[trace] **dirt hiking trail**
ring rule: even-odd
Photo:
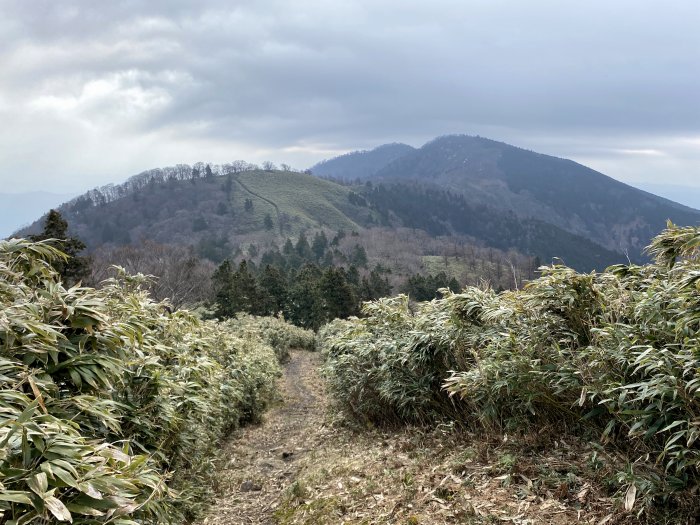
[[[201,522],[206,525],[223,524],[271,524],[275,522],[272,516],[286,490],[294,480],[298,469],[298,459],[317,445],[324,422],[324,407],[318,371],[320,355],[303,351],[293,351],[281,381],[282,403],[269,410],[264,416],[262,424],[243,428],[235,434],[224,450],[223,457],[228,458],[223,465],[216,488],[219,495],[209,514]]]
[[[554,447],[537,443],[537,437],[514,450],[502,436],[478,437],[448,428],[430,430],[411,428],[390,432],[369,428],[357,433],[331,423],[320,373],[321,355],[294,350],[279,384],[283,400],[266,413],[262,423],[237,430],[224,448],[218,467],[215,501],[198,525],[388,524],[417,525],[511,523],[525,525],[535,524],[604,523],[610,525],[630,522],[610,514],[611,500],[597,496],[597,491],[581,475],[581,457],[587,453],[583,446],[558,440]]]

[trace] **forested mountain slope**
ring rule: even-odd
[[[117,191],[114,196],[103,197],[105,191],[96,197],[92,191],[61,207],[60,211],[71,225],[72,232],[93,248],[106,243],[127,244],[145,239],[153,240],[161,243],[195,245],[224,237],[254,233],[272,238],[278,236],[293,236],[303,229],[324,227],[334,230],[347,230],[358,229],[371,220],[372,213],[365,207],[351,203],[348,197],[352,190],[342,185],[297,172],[252,170],[233,174],[179,180],[175,179],[151,181],[125,192]],[[37,220],[27,231],[36,230],[40,226]]]
[[[417,150],[413,147],[400,143],[392,143],[383,145],[368,151],[354,151],[316,164],[312,169],[314,175],[346,180],[364,179],[374,175],[384,167],[396,160]]]
[[[642,260],[642,250],[665,225],[667,218],[679,224],[694,225],[700,223],[700,212],[624,184],[573,161],[536,153],[484,138],[461,135],[441,137],[403,155],[390,163],[368,169],[363,173],[357,172],[357,177],[377,181],[419,181],[461,194],[470,205],[484,205],[514,214],[518,217],[539,220],[584,237],[615,252],[626,252],[634,260]],[[342,178],[350,170],[347,166],[333,174],[334,160],[322,164],[325,175]],[[341,157],[345,162],[354,158],[359,166],[372,159],[372,152]],[[319,165],[311,169],[317,172]]]
[[[386,229],[413,228],[444,239],[457,236],[479,245],[506,251],[511,250],[549,262],[556,257],[581,270],[600,268],[625,260],[622,255],[543,221],[522,219],[512,213],[483,205],[472,205],[459,194],[447,192],[434,186],[407,183],[345,185],[302,173],[254,169],[218,175],[221,171],[218,166],[207,176],[194,176],[181,166],[176,169],[152,170],[149,177],[132,178],[126,185],[107,187],[89,192],[62,206],[60,210],[71,226],[71,231],[93,249],[105,244],[124,245],[150,240],[160,243],[196,246],[200,254],[213,260],[221,260],[239,248],[254,242],[260,247],[280,244],[304,231],[318,229],[361,232],[373,227]],[[41,228],[38,221],[20,234],[33,233]],[[410,248],[420,252],[420,245]]]
[[[492,247],[505,251],[513,249],[521,253],[536,256],[549,263],[553,257],[563,263],[582,270],[599,269],[624,261],[624,256],[590,240],[538,219],[517,217],[514,213],[471,201],[462,194],[444,190],[437,186],[406,181],[380,183],[362,188],[361,195],[387,224],[399,224],[426,231],[433,236],[464,235],[481,241]]]

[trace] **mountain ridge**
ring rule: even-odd
[[[445,135],[432,140],[413,150],[364,174],[358,168],[354,174],[359,180],[408,181],[429,182],[439,187],[464,194],[473,203],[482,202],[502,211],[511,211],[521,218],[537,218],[598,243],[613,251],[627,252],[637,261],[643,260],[643,250],[652,237],[664,227],[667,219],[683,224],[697,224],[700,220],[700,211],[691,208],[633,187],[571,160],[538,153],[490,139],[465,135]],[[324,163],[324,171],[332,177],[333,159]],[[358,158],[350,156],[345,159],[345,173],[350,171],[346,161]]]
[[[364,232],[378,227],[386,230],[412,228],[442,239],[456,238],[506,252],[510,250],[548,262],[556,258],[579,270],[602,269],[611,264],[644,261],[643,248],[670,218],[682,224],[700,222],[700,212],[629,186],[572,161],[540,154],[487,139],[462,135],[439,137],[417,149],[397,142],[370,151],[356,152],[321,163],[326,174],[342,173],[350,176],[340,181],[298,172],[262,168],[239,161],[221,166],[200,163],[145,171],[118,185],[108,185],[85,193],[58,208],[71,225],[71,233],[83,239],[91,249],[104,245],[134,244],[146,239],[166,244],[180,244],[194,246],[200,254],[216,262],[249,245],[280,247],[289,238],[314,230]],[[40,219],[19,234],[37,233],[41,226]]]
[[[402,143],[388,143],[377,147],[371,150],[362,150],[351,152],[317,163],[311,168],[314,175],[322,177],[331,176],[336,179],[347,180],[357,179],[356,172],[360,172],[371,176],[380,168],[394,161],[415,150],[413,147]],[[327,170],[325,164],[327,162],[331,164],[331,169]],[[359,162],[362,167],[357,167]]]
[[[286,239],[298,236],[301,232],[315,230],[362,232],[377,228],[388,230],[407,227],[426,232],[435,238],[454,238],[460,244],[468,241],[506,251],[513,249],[524,255],[536,256],[545,262],[559,256],[572,266],[585,269],[600,268],[622,260],[622,256],[555,227],[534,221],[524,223],[513,216],[492,214],[488,208],[465,207],[460,201],[445,202],[446,194],[408,185],[390,188],[390,193],[414,200],[413,204],[371,195],[372,188],[362,185],[346,185],[297,172],[251,170],[238,173],[191,179],[159,178],[157,183],[141,177],[128,191],[114,185],[91,191],[61,206],[59,210],[69,222],[71,234],[81,238],[92,250],[104,245],[138,244],[145,239],[166,244],[192,245],[203,256],[215,261],[223,259],[233,252],[251,244],[280,247]],[[38,220],[31,226],[18,233],[25,235],[39,232],[42,220]],[[479,224],[469,227],[452,223],[464,217]],[[448,216],[442,212],[454,207]]]

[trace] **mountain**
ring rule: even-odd
[[[320,177],[327,177],[350,181],[358,179],[365,179],[374,175],[385,166],[402,157],[415,151],[413,147],[400,143],[393,143],[380,146],[372,150],[351,152],[316,164],[312,169],[313,174]]]
[[[700,223],[700,211],[682,205],[629,186],[573,161],[537,153],[485,138],[462,135],[438,137],[418,149],[403,149],[403,155],[387,163],[382,161],[370,166],[376,150],[341,156],[343,170],[334,171],[335,161],[323,162],[324,172],[329,177],[345,177],[344,173],[353,172],[357,178],[388,182],[418,182],[463,195],[470,205],[485,205],[505,213],[512,213],[522,220],[538,220],[585,238],[614,252],[624,252],[634,261],[643,261],[643,249],[665,225],[667,218],[679,224],[694,225]],[[311,168],[314,173],[318,165]]]
[[[323,229],[334,231],[356,232],[360,236],[376,228],[382,228],[382,238],[387,239],[387,232],[410,228],[428,233],[441,247],[469,243],[539,258],[546,263],[556,256],[577,269],[588,270],[624,261],[624,256],[548,223],[534,219],[523,220],[512,213],[482,205],[471,205],[460,195],[410,182],[347,185],[301,173],[252,169],[220,175],[222,168],[216,166],[208,178],[199,176],[199,171],[180,166],[143,173],[119,186],[109,186],[89,192],[58,208],[69,222],[71,234],[78,236],[92,249],[105,245],[137,244],[146,239],[166,244],[193,245],[201,255],[216,261],[253,244],[260,247],[280,245],[288,238],[294,238],[302,231]],[[431,251],[430,246],[402,244],[401,250],[408,249],[421,256],[442,255],[446,250]],[[19,233],[23,236],[41,230],[41,219]],[[377,245],[377,254],[383,247]]]
[[[106,243],[125,244],[147,239],[162,243],[196,245],[206,240],[252,235],[270,238],[281,235],[292,236],[305,229],[324,227],[334,230],[348,230],[359,229],[370,219],[371,212],[365,208],[351,203],[348,197],[352,190],[340,184],[297,172],[251,170],[229,175],[179,179],[167,177],[136,179],[137,184],[127,183],[125,188],[112,186],[87,193],[58,208],[70,224],[71,233],[79,237],[92,249]],[[20,234],[32,233],[41,227],[38,221]],[[151,170],[156,174],[161,170]]]
[[[32,222],[40,215],[49,209],[69,200],[75,196],[75,194],[62,194],[39,191],[35,192],[13,193],[0,193],[0,238],[4,238],[23,226]]]
[[[146,239],[162,243],[194,246],[202,256],[218,261],[233,254],[280,245],[304,231],[356,232],[359,237],[376,228],[383,228],[382,239],[392,244],[386,232],[410,229],[423,231],[442,247],[437,252],[424,244],[401,244],[401,250],[411,249],[417,257],[445,255],[451,238],[455,246],[468,244],[538,258],[548,264],[554,257],[579,270],[602,269],[613,263],[644,261],[643,249],[670,219],[679,224],[700,224],[700,212],[622,183],[572,161],[532,152],[488,139],[461,135],[440,137],[417,149],[403,144],[389,144],[372,150],[348,154],[313,166],[312,173],[335,180],[297,172],[265,170],[241,162],[223,166],[185,165],[147,171],[119,185],[92,190],[59,207],[71,226],[71,233],[83,239],[91,250],[106,245],[136,244]],[[19,233],[26,234],[40,230],[39,220]],[[375,253],[388,253],[375,243]]]
[[[626,261],[622,253],[609,250],[590,240],[538,219],[517,217],[514,213],[498,210],[481,203],[470,202],[464,195],[441,189],[432,185],[424,185],[413,182],[383,182],[378,184],[366,185],[358,190],[361,197],[367,201],[371,209],[379,213],[383,225],[393,226],[397,224],[425,231],[435,237],[448,237],[454,235],[466,236],[480,241],[488,246],[505,251],[511,250],[538,257],[549,263],[554,258],[579,270],[603,269],[610,265]]]

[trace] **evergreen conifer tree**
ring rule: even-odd
[[[260,301],[260,297],[255,279],[249,270],[247,260],[242,260],[237,270],[233,275],[231,298],[235,311],[241,311],[259,315],[261,308]]]
[[[311,259],[311,248],[309,244],[305,234],[301,232],[295,246],[295,250],[297,254],[301,258],[306,261]]]
[[[320,233],[316,233],[313,240],[312,244],[311,249],[315,257],[316,261],[320,261],[323,257],[325,253],[328,246],[328,240],[324,232],[322,230]]]
[[[261,315],[275,315],[284,310],[287,299],[287,282],[284,275],[278,268],[268,265],[266,265],[260,273],[257,282],[261,300]]]
[[[233,277],[233,269],[230,261],[226,258],[215,271],[212,277],[215,299],[215,316],[219,318],[226,318],[233,317],[235,314],[230,296],[232,287]]]
[[[360,289],[360,296],[363,301],[375,300],[380,298],[389,296],[391,293],[391,286],[389,283],[387,277],[383,278],[377,269],[373,269],[367,277],[363,277]]]
[[[37,235],[31,235],[30,239],[36,242],[38,241],[53,240],[49,243],[64,252],[68,257],[66,261],[57,260],[53,264],[63,280],[65,286],[72,286],[80,282],[86,278],[90,271],[90,258],[78,255],[87,247],[79,238],[68,236],[68,223],[57,210],[52,209],[48,214],[45,221],[43,231]]]
[[[326,269],[321,279],[319,288],[324,302],[326,319],[331,320],[337,318],[346,318],[357,313],[357,299],[352,286],[348,281],[346,273],[344,269],[339,267],[331,267]]]
[[[284,255],[291,255],[294,251],[294,246],[291,240],[291,239],[288,238],[285,243],[282,251]]]
[[[237,312],[245,312],[257,315],[261,314],[263,309],[262,299],[255,280],[248,267],[247,261],[243,260],[235,272],[230,262],[226,259],[215,272],[213,277],[215,289],[216,304],[215,315],[221,318],[233,317]]]
[[[363,246],[356,243],[350,256],[350,262],[354,265],[358,267],[366,267],[368,261],[366,252]]]
[[[317,330],[327,319],[324,313],[322,296],[319,287],[320,269],[314,265],[307,264],[300,270],[290,277],[290,286],[286,306],[285,317],[298,326]]]

